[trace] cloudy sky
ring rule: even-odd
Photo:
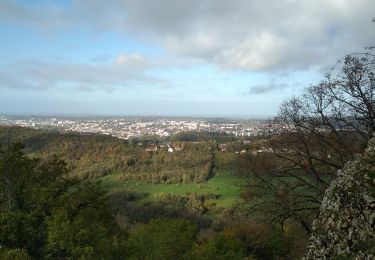
[[[97,115],[167,115],[224,116],[268,116],[276,114],[283,99],[301,93],[306,86],[319,82],[340,57],[348,53],[358,51],[375,42],[375,25],[371,22],[375,14],[375,0],[144,0],[59,0],[55,1],[39,0],[0,0],[0,114]]]

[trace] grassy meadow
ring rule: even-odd
[[[218,207],[231,207],[240,197],[240,192],[241,194],[240,185],[241,179],[233,175],[228,170],[221,170],[213,177],[208,180],[207,183],[191,183],[185,184],[181,183],[177,184],[155,184],[144,181],[138,181],[132,180],[124,182],[119,180],[120,174],[113,174],[105,176],[99,179],[103,188],[110,190],[113,189],[124,189],[130,191],[145,192],[149,194],[145,200],[154,200],[158,195],[162,193],[174,195],[181,195],[194,192],[198,195],[213,193],[219,195],[218,199],[214,200]]]

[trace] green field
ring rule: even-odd
[[[128,181],[125,183],[119,181],[120,174],[113,174],[100,178],[101,184],[104,188],[109,190],[114,189],[123,189],[131,191],[145,192],[149,193],[148,200],[153,200],[155,194],[165,193],[167,194],[178,195],[195,192],[198,195],[212,193],[220,195],[218,199],[214,200],[218,207],[231,207],[240,197],[241,191],[239,185],[241,179],[231,174],[227,171],[218,171],[218,173],[206,183],[194,184],[196,183],[184,184],[154,184],[143,181]]]

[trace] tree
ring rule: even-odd
[[[156,220],[152,220],[151,223],[139,225],[131,235],[128,242],[128,250],[131,259],[180,259],[192,248],[194,239],[197,231],[196,227],[188,221],[179,219],[180,220],[166,220],[158,219]]]
[[[55,157],[47,161],[28,158],[24,153],[22,144],[13,144],[0,150],[0,259],[26,259],[30,256],[36,258],[65,258],[86,259],[99,257],[109,259],[115,259],[124,254],[122,250],[126,236],[125,232],[118,228],[108,210],[106,202],[98,186],[90,183],[81,183],[69,178],[65,163]]]
[[[308,87],[303,97],[294,97],[286,101],[281,105],[279,114],[275,119],[275,123],[284,127],[282,132],[268,141],[272,152],[269,159],[275,167],[259,167],[253,170],[255,176],[249,186],[248,197],[252,202],[251,210],[261,210],[266,213],[267,217],[283,225],[287,221],[292,220],[300,222],[307,231],[311,232],[311,221],[316,214],[326,189],[338,170],[342,168],[346,162],[353,159],[358,154],[362,152],[375,131],[375,56],[371,53],[362,53],[349,55],[340,60],[330,75],[318,85]],[[259,200],[253,200],[256,196]]]
[[[49,257],[58,258],[91,259],[99,258],[114,259],[120,249],[115,241],[119,239],[125,241],[126,233],[121,231],[112,219],[108,210],[105,199],[103,197],[103,193],[98,186],[90,183],[85,183],[78,186],[75,190],[64,195],[57,202],[60,206],[55,208],[52,215],[47,218],[47,250],[49,253]]]
[[[217,234],[213,239],[209,240],[201,245],[197,246],[192,250],[191,255],[191,259],[208,259],[206,260],[213,259],[223,260],[230,259],[243,259],[245,253],[243,249],[243,245],[240,240],[227,236],[223,234]]]
[[[13,249],[25,249],[30,255],[35,256],[39,255],[45,238],[45,226],[44,219],[50,213],[53,202],[56,197],[67,190],[69,181],[64,181],[64,176],[66,172],[64,163],[55,158],[50,161],[42,162],[37,159],[29,159],[23,152],[23,145],[17,143],[0,150],[0,177],[1,181],[0,198],[0,246]]]
[[[5,150],[0,150],[0,211],[8,211],[16,209],[22,209],[27,207],[27,203],[25,194],[27,185],[30,179],[33,174],[33,170],[36,166],[36,160],[33,160],[26,157],[22,150],[25,147],[22,145],[17,143],[11,145]]]

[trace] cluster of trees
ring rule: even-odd
[[[191,142],[204,142],[208,141],[225,142],[235,141],[235,136],[233,135],[220,132],[194,131],[183,131],[185,132],[180,132],[175,134],[168,138],[172,142],[176,141]]]
[[[192,143],[180,143],[181,148],[183,145],[183,150],[170,153],[165,149],[161,149],[151,152],[142,151],[138,155],[133,153],[133,157],[127,162],[128,168],[123,173],[121,178],[123,181],[130,180],[141,180],[154,183],[164,183],[168,184],[173,183],[199,183],[207,181],[214,173],[214,154],[210,149],[209,143],[205,142],[196,144]]]
[[[123,254],[122,240],[127,236],[126,232],[118,228],[103,199],[103,194],[97,185],[89,183],[80,183],[67,177],[67,170],[64,162],[55,158],[48,161],[43,161],[27,157],[22,151],[23,145],[15,144],[0,150],[0,259],[31,259],[31,257],[39,259],[48,258],[60,259],[65,258],[77,258],[89,259],[98,258],[115,259]]]
[[[141,151],[140,147],[128,145],[123,141],[119,139],[101,135],[87,134],[78,134],[70,133],[62,134],[57,132],[47,131],[18,127],[0,127],[0,144],[5,145],[17,142],[25,144],[25,151],[28,155],[45,159],[49,159],[53,155],[58,155],[58,157],[66,162],[68,167],[70,176],[82,179],[86,179],[98,177],[114,172],[125,170],[127,166],[126,161],[130,158],[133,151]]]
[[[177,145],[184,146],[183,151],[168,152],[166,147],[150,152],[145,150],[149,142],[139,144],[135,143],[131,144],[126,141],[111,137],[91,134],[62,134],[55,132],[36,130],[18,127],[0,127],[0,144],[6,145],[15,142],[20,142],[25,144],[25,150],[29,155],[46,159],[50,158],[52,154],[58,155],[62,160],[66,161],[69,172],[72,177],[77,177],[81,179],[91,179],[113,173],[123,173],[123,180],[142,180],[155,183],[195,183],[204,182],[214,174],[214,156],[209,148],[210,142],[204,142],[196,144],[192,143],[173,142],[172,146]]]
[[[190,193],[183,195],[176,195],[163,193],[159,194],[156,194],[158,201],[166,205],[172,206],[175,208],[188,209],[194,212],[198,212],[201,214],[207,213],[209,209],[213,209],[215,207],[215,203],[211,200],[218,199],[219,195],[212,193],[198,195],[194,192]]]

